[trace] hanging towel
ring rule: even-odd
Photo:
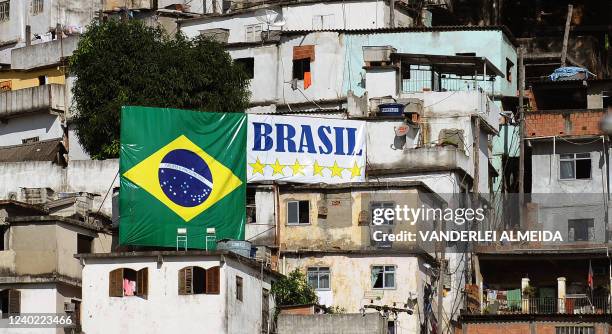
[[[312,82],[311,73],[312,72],[304,72],[304,89],[306,89],[310,87]]]
[[[511,309],[519,309],[521,306],[521,301],[522,297],[521,293],[521,289],[516,289],[512,290],[508,290],[507,293],[507,297],[508,307]]]

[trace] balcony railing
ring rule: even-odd
[[[612,314],[612,310],[610,304],[609,296],[597,296],[592,298],[585,295],[569,296],[563,298],[524,298],[521,300],[511,301],[486,301],[483,310],[483,314]]]
[[[52,110],[65,112],[64,89],[64,85],[53,84],[39,86],[0,93],[0,118],[9,118],[20,114],[32,112]]]

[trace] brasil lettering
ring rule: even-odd
[[[360,147],[357,151],[356,145],[357,128],[321,125],[313,129],[312,125],[302,124],[297,127],[290,124],[277,123],[273,125],[267,123],[253,122],[254,143],[252,149],[254,151],[268,151],[296,153],[347,155],[351,155],[362,156],[363,151]]]
[[[325,119],[313,117],[258,115],[250,114],[248,118],[247,149],[247,182],[281,180],[286,182],[309,183],[326,183],[361,182],[365,180],[365,160],[366,156],[365,135],[365,122],[361,121],[337,119]]]

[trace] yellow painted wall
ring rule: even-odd
[[[16,90],[34,87],[39,85],[38,76],[47,76],[47,84],[65,84],[65,74],[61,69],[55,68],[48,68],[50,69],[45,69],[23,72],[25,71],[12,71],[0,72],[0,82],[11,81],[11,90]]]

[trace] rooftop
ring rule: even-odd
[[[191,257],[225,257],[230,258],[259,271],[262,270],[267,273],[278,278],[283,277],[283,275],[264,266],[259,262],[252,258],[248,258],[229,251],[222,251],[218,250],[212,251],[189,250],[185,251],[146,251],[124,252],[99,253],[77,254],[74,257],[87,260],[104,259],[122,259],[145,258],[150,259],[150,261],[163,262],[164,257],[184,258]]]
[[[65,165],[66,162],[63,156],[67,151],[63,144],[63,140],[61,138],[57,139],[44,140],[36,142],[9,146],[0,147],[0,162],[11,162],[34,161],[50,161],[60,165]]]

